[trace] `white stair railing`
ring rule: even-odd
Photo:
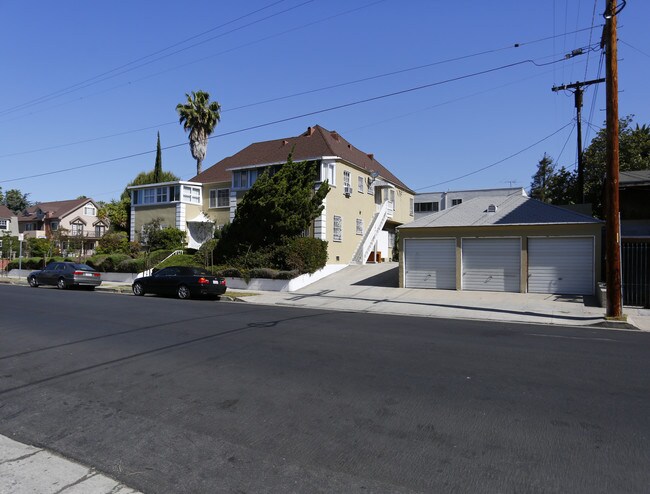
[[[184,254],[184,250],[180,249],[181,250],[176,250],[166,257],[163,260],[156,264],[156,265],[160,264],[164,262],[170,258],[176,255]],[[155,266],[138,274],[137,273],[136,279],[142,277],[151,275]]]
[[[353,263],[365,265],[377,239],[378,234],[383,228],[389,215],[391,215],[393,210],[392,205],[389,201],[385,201],[382,205],[378,213],[374,217],[353,257],[352,261]]]

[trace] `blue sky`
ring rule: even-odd
[[[2,2],[0,105],[0,188],[18,188],[33,201],[65,200],[83,195],[105,201],[118,197],[126,184],[140,172],[153,169],[157,130],[162,138],[164,168],[186,180],[195,175],[196,166],[174,109],[188,91],[205,90],[222,105],[222,119],[209,143],[204,169],[253,142],[298,135],[314,123],[339,132],[354,145],[375,157],[410,187],[420,192],[529,185],[538,161],[545,152],[568,168],[576,165],[575,110],[571,93],[552,93],[552,86],[603,77],[598,46],[601,37],[605,0],[502,1],[498,2],[415,0],[277,0],[166,2],[123,1],[99,2],[37,0],[28,5],[17,1]],[[635,123],[650,123],[650,38],[647,27],[650,11],[648,2],[630,1],[619,17],[619,63],[620,115],[635,114]],[[588,144],[605,120],[605,84],[587,88],[583,113],[583,140]],[[564,55],[582,47],[586,54],[566,59]]]

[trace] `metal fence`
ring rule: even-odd
[[[622,253],[621,259],[622,267],[622,281],[623,299],[624,305],[633,306],[642,306],[646,308],[650,308],[650,240],[624,240],[621,245]]]

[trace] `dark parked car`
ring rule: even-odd
[[[35,271],[29,274],[27,278],[30,286],[37,287],[40,285],[55,285],[62,290],[73,286],[80,286],[92,290],[101,284],[101,274],[89,266],[85,264],[70,262],[50,262],[43,270]]]
[[[203,268],[179,266],[171,266],[162,269],[149,276],[137,278],[132,285],[133,294],[141,296],[148,293],[162,295],[174,295],[182,299],[186,299],[194,297],[217,297],[226,291],[226,279],[212,275]]]

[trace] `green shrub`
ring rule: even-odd
[[[275,279],[279,271],[274,269],[268,268],[254,268],[249,270],[248,275],[249,278]]]
[[[134,259],[130,258],[122,261],[116,266],[116,271],[122,273],[138,273],[142,272],[146,270],[145,259],[141,258]]]
[[[201,263],[197,261],[194,255],[183,254],[179,254],[171,257],[165,261],[154,266],[158,269],[161,269],[168,266],[189,266],[204,267]]]
[[[299,276],[300,275],[299,271],[295,270],[288,271],[284,270],[286,271],[281,271],[277,272],[275,279],[284,280],[290,280],[295,278]]]
[[[175,250],[163,249],[153,251],[148,254],[148,260],[149,264],[153,266],[156,265],[172,254]]]
[[[43,269],[48,263],[55,262],[70,261],[75,262],[76,260],[71,258],[67,258],[59,257],[47,258],[44,263],[44,259],[42,257],[35,257],[31,258],[23,258],[21,264],[23,269],[27,269],[34,270]],[[19,261],[20,260],[16,259],[10,262],[9,262],[6,269],[8,270],[17,269],[19,268]]]
[[[319,239],[308,237],[299,237],[288,240],[286,244],[278,248],[276,265],[282,269],[292,271],[297,271],[301,273],[313,273],[326,265],[327,259],[327,242]]]
[[[96,263],[95,269],[102,272],[117,272],[117,266],[122,262],[126,260],[131,259],[128,255],[124,254],[113,254],[104,256],[101,260]]]

